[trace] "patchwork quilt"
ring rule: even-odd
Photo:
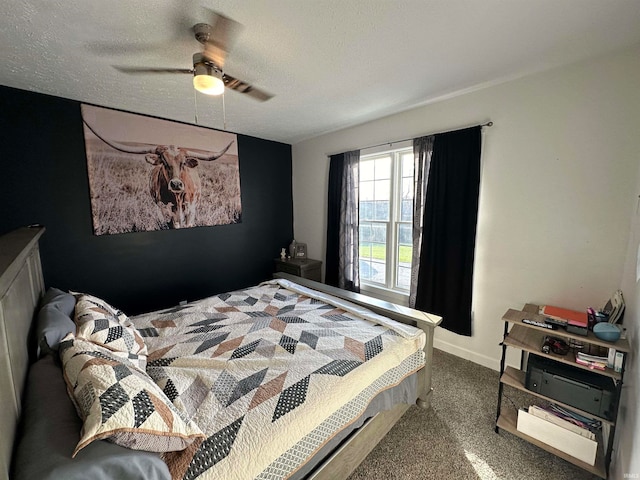
[[[174,308],[133,317],[131,321],[143,336],[148,349],[147,371],[177,408],[198,425],[207,438],[195,440],[185,451],[163,454],[174,479],[265,479],[287,478],[304,464],[333,436],[358,418],[377,394],[399,383],[424,365],[424,333],[419,329],[397,323],[349,303],[284,280],[274,280],[252,288],[219,295]]]

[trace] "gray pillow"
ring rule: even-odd
[[[40,358],[42,355],[53,352],[57,352],[60,341],[70,332],[75,332],[75,324],[72,318],[76,302],[75,297],[56,288],[49,288],[43,298],[37,318],[35,334],[36,342],[36,358]]]
[[[73,460],[71,456],[79,440],[82,424],[68,395],[60,366],[56,363],[56,357],[48,355],[32,365],[28,375],[23,403],[22,418],[18,433],[12,466],[12,474],[10,478],[18,480],[83,480],[87,479],[104,480],[121,479],[170,480],[170,475],[167,466],[156,453],[132,450],[102,440],[93,442],[78,453]]]
[[[52,287],[47,290],[41,302],[41,307],[48,306],[46,305],[53,306],[69,317],[73,317],[74,310],[76,302],[75,297],[71,294]]]

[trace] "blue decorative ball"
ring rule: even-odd
[[[602,340],[610,342],[616,342],[620,337],[621,333],[619,328],[614,324],[606,322],[602,322],[595,325],[594,324],[593,331],[596,337]]]

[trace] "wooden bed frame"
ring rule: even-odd
[[[38,241],[45,229],[41,227],[29,228],[25,227],[0,237],[0,442],[0,480],[8,479],[16,428],[20,417],[23,390],[29,364],[28,337],[37,307],[45,289],[40,258]],[[432,393],[431,378],[434,329],[442,322],[440,317],[375,299],[279,272],[276,277],[288,279],[300,284],[344,299],[363,306],[397,321],[417,326],[425,332],[427,339],[425,347],[426,365],[418,374],[419,397],[417,404],[424,409],[429,407]],[[398,405],[394,409],[382,412],[370,419],[359,429],[352,434],[306,478],[316,480],[343,479],[348,477],[407,410],[410,405]]]

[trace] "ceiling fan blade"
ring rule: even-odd
[[[102,42],[92,42],[85,45],[88,51],[95,55],[106,56],[128,55],[141,53],[158,52],[162,52],[174,45],[174,43],[168,42],[164,42],[155,44],[147,43],[124,43]]]
[[[225,87],[239,92],[247,95],[257,100],[262,101],[266,101],[272,98],[274,96],[269,93],[259,89],[241,80],[235,78],[225,73],[222,77]]]
[[[94,41],[86,44],[86,48],[93,54],[103,56],[116,56],[151,53],[153,54],[166,52],[169,48],[175,48],[175,46],[192,42],[193,36],[190,30],[194,20],[192,16],[187,15],[185,5],[185,3],[191,3],[184,0],[184,2],[177,2],[172,9],[174,11],[170,19],[170,27],[163,29],[162,37],[167,39],[160,41],[150,41],[145,36],[141,35],[142,38],[136,41],[128,42],[123,40],[109,41]]]
[[[209,10],[211,18],[210,24],[212,29],[209,36],[204,44],[205,48],[204,54],[207,59],[215,63],[219,68],[223,68],[227,55],[231,49],[242,29],[242,25],[234,20],[222,14],[212,10]]]
[[[117,66],[112,67],[121,72],[129,74],[161,73],[168,73],[172,74],[181,73],[186,73],[193,74],[194,70],[193,69],[179,68],[153,68],[139,67]]]
[[[218,46],[212,43],[208,42],[205,45],[205,49],[203,53],[204,57],[208,60],[216,64],[219,68],[223,68],[227,55],[227,51],[223,50]]]

